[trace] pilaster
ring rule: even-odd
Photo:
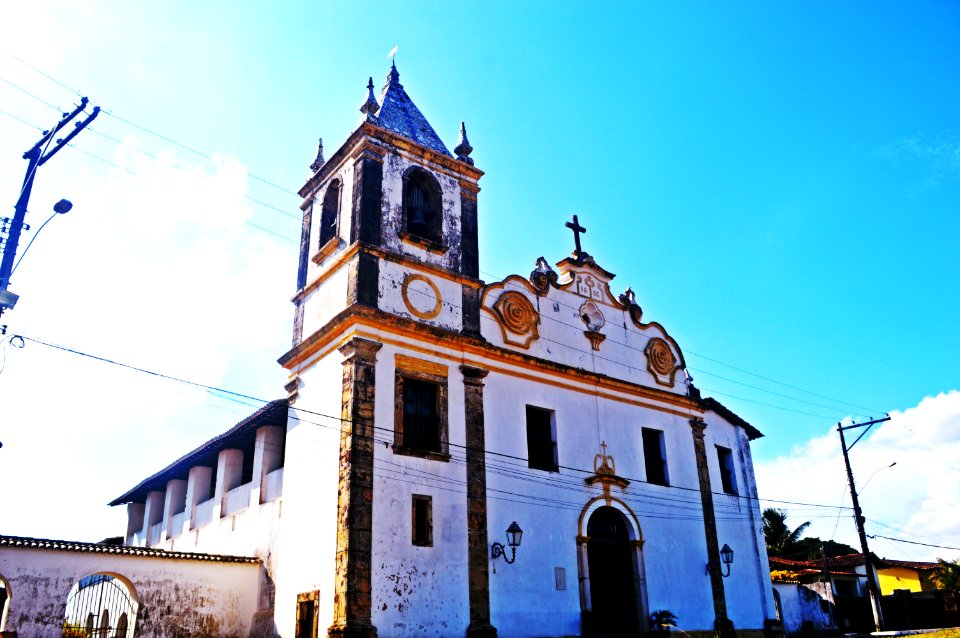
[[[377,631],[371,620],[371,577],[373,486],[373,450],[376,354],[383,344],[360,338],[353,338],[338,349],[344,357],[343,366],[341,428],[338,493],[336,568],[333,596],[334,618],[327,636],[350,638],[376,638]]]
[[[484,417],[483,410],[483,379],[487,376],[488,371],[461,364],[460,369],[463,375],[466,438],[467,507],[468,574],[470,621],[466,634],[468,638],[495,638],[498,632],[490,623],[486,486]]]
[[[734,634],[732,625],[727,616],[723,578],[720,566],[720,552],[705,443],[705,430],[707,425],[701,418],[692,418],[689,422],[691,426],[698,474],[708,558],[708,571],[710,579],[715,613],[715,629],[725,638]]]

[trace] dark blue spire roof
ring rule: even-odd
[[[452,155],[421,112],[409,97],[399,80],[399,73],[393,64],[379,98],[380,108],[376,115],[378,125],[410,139],[421,145],[448,156]]]

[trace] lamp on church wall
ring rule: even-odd
[[[707,564],[707,573],[720,573],[722,577],[728,577],[730,574],[730,565],[732,564],[734,556],[734,551],[730,548],[728,544],[724,544],[720,552],[721,561],[726,568],[725,573],[720,571],[720,567],[714,560],[710,560]]]
[[[523,532],[523,531],[515,521],[510,524],[506,531],[506,535],[511,552],[509,559],[505,552],[506,547],[502,543],[496,542],[492,544],[492,559],[502,557],[507,564],[512,564],[515,560],[516,548],[520,546]]]

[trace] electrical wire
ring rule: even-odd
[[[24,339],[48,347],[142,373],[154,377],[168,380],[213,392],[229,397],[252,401],[259,404],[266,404],[268,401],[250,395],[165,374],[77,350],[25,335],[19,335]],[[339,431],[342,423],[350,423],[350,419],[345,419],[341,416],[325,414],[300,407],[289,408],[298,413],[303,413],[335,421],[338,425],[332,426],[298,417],[302,421]],[[827,505],[767,498],[760,498],[738,495],[737,498],[750,502],[756,501],[797,505],[801,506],[834,510],[836,507]],[[527,462],[526,458],[486,449],[480,451],[504,459]],[[593,475],[594,471],[560,464],[559,468],[588,475]],[[663,487],[699,494],[699,489],[672,485]],[[394,432],[393,428],[371,426],[374,431]],[[449,443],[449,446],[466,451],[472,449],[465,445]],[[373,442],[389,443],[390,439],[376,439],[374,434],[369,437]],[[623,477],[634,482],[645,484],[643,479],[628,477]],[[720,492],[713,492],[718,496],[735,496]]]

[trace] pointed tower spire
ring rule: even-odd
[[[395,65],[395,61],[392,61],[390,70],[387,77],[387,84],[394,84],[399,87],[403,87],[402,86],[399,81],[399,74]]]
[[[319,145],[317,154],[316,158],[312,164],[310,165],[310,169],[315,172],[319,171],[325,162],[323,151],[323,142],[322,138],[319,138]]]
[[[465,162],[471,165],[474,165],[474,160],[468,156],[474,151],[468,140],[464,122],[461,122],[458,143],[454,150],[458,160]]]
[[[366,100],[359,109],[365,116],[365,120],[371,122],[376,122],[376,118],[375,113],[381,108],[375,97],[373,91],[373,87],[374,87],[371,76],[368,81],[368,94]]]

